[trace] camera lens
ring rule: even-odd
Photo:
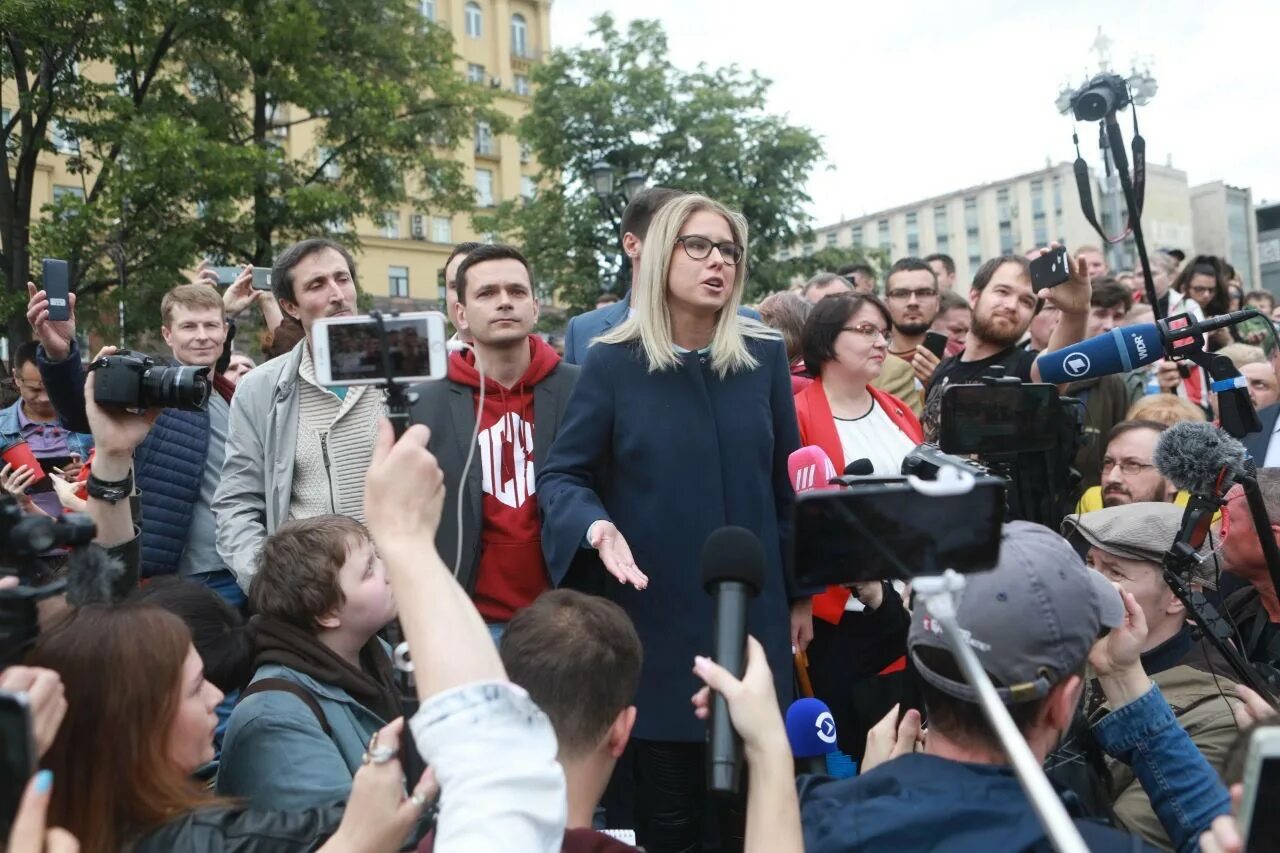
[[[1075,116],[1082,121],[1095,121],[1103,119],[1111,110],[1114,99],[1110,90],[1100,87],[1096,87],[1081,95],[1075,105]]]
[[[164,367],[155,366],[144,372],[141,384],[141,406],[171,408],[189,411],[203,411],[206,407],[211,388],[208,378],[209,367],[180,366]]]

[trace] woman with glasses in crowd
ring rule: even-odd
[[[802,445],[822,447],[839,472],[856,460],[870,460],[870,472],[878,476],[899,476],[905,456],[924,440],[922,426],[910,408],[900,399],[873,386],[888,355],[892,325],[888,309],[875,295],[848,293],[825,297],[812,308],[801,336],[805,364],[817,379],[795,396]],[[841,750],[857,759],[864,753],[867,731],[902,698],[906,683],[904,654],[909,618],[893,585],[881,582],[858,584],[853,590],[833,586],[813,598],[813,640],[808,650],[809,675],[816,695],[828,704],[834,716]]]
[[[746,280],[747,222],[738,214],[703,196],[686,194],[669,202],[654,216],[641,256],[632,317],[591,344],[567,410],[537,480],[544,552],[553,582],[599,589],[629,612],[645,648],[633,742],[638,842],[650,851],[701,849],[706,795],[705,726],[689,714],[688,698],[699,686],[691,670],[693,656],[711,651],[712,600],[700,583],[701,551],[708,537],[719,528],[735,524],[756,533],[764,547],[764,587],[748,606],[748,628],[766,650],[781,702],[791,696],[791,633],[808,640],[808,598],[799,601],[791,620],[783,566],[792,494],[787,473],[788,455],[799,446],[786,350],[778,333],[737,313]],[[727,850],[740,846],[741,826],[722,825]]]
[[[1181,271],[1174,282],[1173,288],[1198,305],[1203,316],[1208,317],[1224,314],[1230,310],[1229,275],[1227,267],[1221,259],[1215,256],[1203,255],[1194,257]],[[1230,331],[1224,328],[1208,333],[1205,349],[1215,351],[1231,342]]]
[[[67,712],[40,766],[54,774],[48,821],[73,833],[86,853],[201,851],[303,851],[398,850],[421,814],[426,792],[406,798],[399,762],[393,759],[367,765],[358,772],[345,811],[342,806],[288,812],[257,810],[213,795],[192,775],[213,758],[217,707],[223,694],[206,679],[188,628],[178,616],[151,604],[125,604],[116,606],[90,605],[73,612],[40,637],[27,662],[58,672],[65,689]],[[393,746],[404,723],[396,721],[379,733],[382,744]]]

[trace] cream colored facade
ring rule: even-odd
[[[530,80],[536,63],[550,50],[550,0],[417,0],[423,13],[450,30],[454,38],[457,70],[494,91],[493,105],[516,122],[530,109]],[[415,213],[408,205],[390,213],[392,228],[387,230],[381,223],[358,222],[355,226],[363,247],[356,258],[362,290],[376,297],[401,296],[392,289],[399,284],[399,272],[407,271],[407,296],[420,306],[423,300],[445,304],[438,282],[452,245],[467,240],[485,240],[472,227],[470,211],[452,215],[436,212]],[[480,138],[468,140],[455,151],[455,158],[465,165],[469,182],[477,188],[477,208],[483,210],[491,197],[493,203],[514,199],[531,192],[538,169],[533,159],[523,154],[513,131],[500,135],[492,134],[487,149]]]
[[[533,68],[550,49],[550,0],[406,0],[417,5],[421,13],[453,33],[457,70],[493,92],[493,105],[515,122],[529,111]],[[483,238],[472,227],[470,210],[455,214],[428,210],[416,213],[410,204],[388,211],[386,222],[358,221],[351,224],[363,245],[356,257],[361,287],[375,297],[406,296],[391,303],[408,307],[409,300],[421,307],[423,302],[444,302],[437,282],[453,244]],[[532,191],[538,166],[522,152],[513,131],[500,135],[465,140],[453,154],[464,165],[468,182],[477,188],[477,210]],[[67,172],[65,155],[41,155],[33,191],[33,215],[64,193],[84,193],[84,180]],[[311,122],[278,129],[277,141],[291,158],[319,157]],[[12,80],[6,80],[0,93],[2,104],[13,104],[18,100]],[[83,73],[111,80],[110,68],[85,66]],[[278,124],[290,119],[287,108],[276,113]],[[1,118],[8,122],[9,110],[5,107]]]
[[[964,189],[817,228],[813,242],[792,248],[790,253],[811,253],[824,246],[848,247],[856,245],[886,250],[892,259],[908,256],[922,257],[939,251],[953,257],[960,280],[970,280],[982,261],[1003,253],[1020,253],[1056,240],[1071,248],[1101,243],[1082,213],[1072,164],[1064,162],[1004,180]],[[1191,208],[1185,172],[1148,163],[1146,197],[1143,218],[1144,234],[1148,247],[1191,247]],[[1107,197],[1100,191],[1096,176],[1091,176],[1094,204],[1101,222],[1112,234],[1122,229],[1113,225]],[[1121,268],[1132,269],[1135,256],[1130,239],[1123,246]]]
[[[1230,186],[1220,180],[1191,188],[1190,192],[1195,231],[1194,254],[1209,254],[1223,257],[1234,266],[1247,291],[1262,286],[1257,225],[1252,196],[1250,189]]]

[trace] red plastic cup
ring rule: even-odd
[[[0,452],[0,457],[15,470],[25,465],[37,473],[36,477],[29,485],[33,485],[43,480],[46,475],[41,465],[25,440],[21,439],[4,447]]]

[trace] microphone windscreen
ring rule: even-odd
[[[125,573],[124,564],[99,546],[93,543],[74,549],[68,561],[66,579],[66,597],[69,605],[79,607],[96,604],[112,605],[123,596],[118,588]]]
[[[1164,352],[1159,331],[1156,325],[1148,323],[1124,327],[1039,356],[1036,361],[1043,383],[1063,384],[1085,379],[1121,373],[1153,363],[1162,357]]]
[[[1153,461],[1158,471],[1178,489],[1195,495],[1212,496],[1216,494],[1218,477],[1224,468],[1228,470],[1228,484],[1245,472],[1245,448],[1240,442],[1218,427],[1202,422],[1180,422],[1168,428],[1161,434],[1153,453]]]
[[[845,468],[843,472],[844,476],[864,476],[874,474],[874,465],[869,458],[862,458],[850,462]]]
[[[757,595],[763,586],[765,569],[764,551],[758,538],[750,531],[742,527],[726,526],[716,530],[707,539],[702,550],[701,565],[701,578],[704,589],[713,595],[717,584],[727,581],[736,581],[745,584],[751,591],[752,596]]]
[[[792,452],[788,458],[788,474],[794,491],[799,494],[809,491],[838,487],[829,486],[829,481],[836,476],[835,468],[830,458],[822,448],[812,445],[807,445]]]
[[[794,701],[787,710],[785,718],[785,725],[793,757],[798,758],[807,758],[825,755],[837,750],[837,734],[835,722],[828,706],[821,700],[809,696]]]

